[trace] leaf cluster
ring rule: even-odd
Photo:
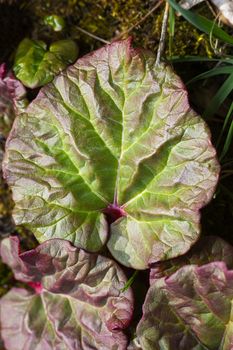
[[[216,189],[220,169],[207,125],[190,107],[184,85],[168,64],[157,65],[152,52],[132,48],[130,40],[117,41],[83,57],[67,69],[62,70],[77,57],[77,44],[66,36],[78,38],[71,13],[77,6],[86,13],[88,30],[98,34],[101,29],[108,40],[113,27],[128,28],[123,15],[119,17],[124,11],[120,3],[102,1],[105,11],[111,8],[111,18],[116,26],[109,26],[108,31],[90,20],[86,2],[69,2],[66,14],[64,1],[57,5],[57,14],[48,16],[48,2],[36,10],[42,24],[38,32],[34,30],[33,39],[24,39],[16,50],[14,69],[16,75],[24,85],[32,89],[45,85],[28,107],[24,87],[10,74],[6,75],[5,67],[0,68],[2,93],[0,98],[2,135],[7,136],[16,115],[16,119],[7,141],[3,166],[4,176],[12,192],[14,203],[13,218],[18,227],[24,227],[35,235],[40,244],[32,242],[32,250],[21,252],[18,236],[2,239],[0,252],[3,262],[11,268],[18,283],[0,300],[1,335],[7,350],[24,349],[26,343],[29,348],[65,350],[69,349],[144,350],[162,349],[199,350],[209,349],[230,350],[233,345],[232,315],[231,308],[233,296],[233,247],[218,236],[209,236],[213,231],[229,240],[226,213],[233,209],[233,202],[229,182],[232,172],[233,107],[232,100],[232,57],[210,58],[190,57],[174,57],[174,37],[179,21],[174,14],[176,9],[193,26],[209,35],[211,47],[214,38],[231,45],[232,37],[214,22],[194,12],[182,9],[175,0],[170,0],[168,58],[176,67],[208,61],[208,70],[186,80],[189,88],[193,89],[202,81],[204,86],[218,77],[222,77],[220,88],[215,92],[203,115],[209,125],[213,123],[224,102],[229,101],[227,110],[213,138],[222,168],[219,185]],[[5,293],[7,280],[12,280],[12,273],[1,264],[3,277],[0,292]],[[147,3],[141,9],[141,18],[147,13]],[[208,204],[214,194],[214,199],[203,211],[201,227],[201,209]],[[21,242],[28,247],[30,234]],[[53,30],[55,40],[47,40]],[[130,9],[134,9],[135,3],[128,2]],[[39,31],[42,36],[45,41],[38,40]],[[99,13],[98,4],[92,7]],[[98,22],[105,23],[98,14]]]

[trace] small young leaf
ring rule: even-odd
[[[53,79],[55,75],[61,71],[69,64],[70,64],[76,60],[78,53],[77,44],[72,40],[68,39],[55,42],[50,45],[49,49],[47,49],[47,45],[42,41],[37,41],[26,38],[20,43],[16,52],[14,65],[13,69],[17,78],[26,86],[30,88],[33,88],[45,85]]]
[[[86,350],[126,350],[127,340],[122,330],[127,327],[131,319],[133,310],[133,303],[132,292],[130,288],[126,292],[121,291],[126,282],[124,274],[114,261],[102,256],[88,253],[74,247],[68,241],[56,239],[47,241],[33,250],[19,254],[19,242],[15,236],[1,241],[1,253],[3,261],[12,268],[16,279],[26,282],[34,288],[35,292],[20,288],[14,288],[1,299],[0,306],[1,334],[7,350],[24,350],[27,343],[27,349],[50,350],[75,350],[79,349]]]
[[[54,15],[44,16],[44,23],[47,25],[51,26],[55,32],[58,32],[63,30],[65,26],[65,22],[64,19],[60,16]]]

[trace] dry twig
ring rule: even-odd
[[[93,38],[106,44],[110,44],[110,41],[108,41],[87,31],[76,25],[75,28],[81,32]]]
[[[168,18],[169,10],[169,6],[168,2],[166,2],[164,14],[162,23],[161,34],[158,49],[156,60],[156,63],[154,64],[159,65],[160,63],[161,57],[164,51],[165,45],[165,41],[167,28]]]

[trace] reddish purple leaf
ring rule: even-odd
[[[26,91],[24,87],[21,82],[17,80],[11,72],[8,75],[6,72],[6,65],[1,63],[0,68],[0,134],[6,137],[10,130],[14,119],[17,112],[23,111],[27,104],[26,95]]]
[[[34,292],[21,289],[14,288],[1,299],[1,312],[2,336],[7,350],[24,350],[27,343],[27,349],[50,350],[54,349],[113,350],[125,350],[127,346],[127,339],[122,330],[128,326],[132,316],[133,308],[133,299],[131,290],[121,291],[127,281],[123,273],[116,263],[105,257],[95,254],[90,254],[80,249],[73,247],[68,241],[56,239],[47,241],[33,250],[23,253],[19,253],[17,237],[12,237],[1,241],[1,253],[3,261],[11,267],[17,279],[28,282],[30,286],[34,288]],[[14,309],[13,314],[9,311]]]
[[[225,262],[228,268],[233,269],[233,247],[228,243],[219,237],[215,236],[203,236],[190,250],[187,254],[174,259],[169,260],[159,263],[153,265],[150,270],[150,284],[153,284],[154,281],[159,278],[169,276],[175,272],[183,266],[193,264],[199,266],[215,261],[221,261]]]
[[[151,284],[146,297],[143,308],[143,316],[137,327],[137,340],[140,344],[143,350],[158,350],[162,349],[171,350],[177,349],[182,350],[233,350],[233,316],[232,312],[233,296],[233,271],[227,268],[233,269],[233,247],[218,237],[209,237],[205,237],[195,246],[194,246],[186,256],[177,258],[167,262],[163,262],[152,269],[151,274]]]

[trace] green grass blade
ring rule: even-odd
[[[224,132],[229,121],[233,111],[233,102],[232,102],[227,114],[225,119],[224,122],[222,129],[217,141],[216,145],[217,149],[220,143]]]
[[[204,118],[208,118],[214,114],[214,112],[218,110],[220,106],[231,92],[233,89],[233,73],[231,73],[227,79],[224,82],[215,95],[210,102],[209,106],[207,108],[204,113]]]
[[[211,35],[225,42],[226,43],[233,45],[233,37],[231,36],[222,29],[217,26],[214,21],[212,21],[204,17],[194,13],[192,11],[186,10],[179,6],[175,0],[167,0],[172,7],[177,11],[188,21],[194,26],[198,29],[204,32],[209,35]]]
[[[169,9],[169,57],[173,56],[172,55],[172,51],[174,38],[175,28],[175,12],[173,8],[173,7],[170,6]]]
[[[121,290],[121,292],[124,292],[131,286],[135,279],[139,271],[137,270],[135,270],[133,274],[128,280],[125,285]]]
[[[223,66],[225,67],[220,67],[214,68],[198,75],[187,82],[186,85],[190,84],[194,82],[202,79],[206,79],[217,75],[224,74],[229,74],[233,73],[233,66]]]
[[[169,61],[176,63],[189,62],[222,62],[229,63],[233,64],[233,58],[230,56],[229,56],[225,58],[211,58],[203,56],[187,56],[189,55],[181,57],[182,56],[173,56],[169,58]]]
[[[222,152],[220,156],[220,161],[222,160],[227,153],[230,148],[231,144],[232,146],[233,136],[233,121],[232,119],[228,132],[223,148]]]

